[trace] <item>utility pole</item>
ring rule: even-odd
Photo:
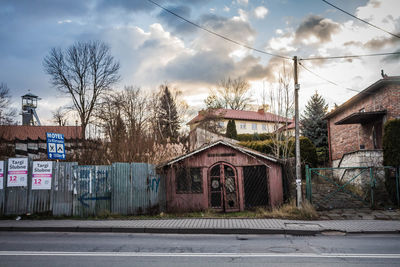
[[[300,136],[299,127],[299,107],[298,92],[300,88],[300,86],[298,83],[298,68],[297,70],[298,61],[297,56],[294,56],[293,61],[294,59],[294,75],[295,97],[295,151],[296,175],[296,179],[297,205],[300,209],[302,203],[301,172],[301,166],[300,149],[300,145],[299,134]]]

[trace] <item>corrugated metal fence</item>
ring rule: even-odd
[[[3,185],[0,189],[0,215],[11,215],[31,213],[38,213],[56,216],[76,216],[80,217],[97,216],[105,216],[110,214],[129,215],[157,213],[165,210],[166,203],[165,188],[165,180],[160,175],[156,174],[154,165],[143,163],[115,163],[109,166],[80,166],[75,162],[52,162],[51,189],[45,190],[38,190],[32,189],[32,167],[33,163],[30,159],[28,163],[27,186],[7,187],[8,171],[8,161],[5,160],[3,170]]]

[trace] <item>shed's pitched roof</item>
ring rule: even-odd
[[[389,76],[379,80],[368,87],[348,100],[344,103],[326,115],[325,118],[326,119],[330,118],[339,113],[358,102],[359,101],[365,97],[374,93],[375,91],[380,89],[387,85],[392,84],[400,84],[400,76]]]
[[[240,146],[239,145],[230,143],[223,140],[219,140],[215,142],[210,144],[208,144],[203,146],[186,154],[177,157],[165,163],[158,165],[158,169],[159,168],[171,165],[180,161],[187,158],[197,154],[208,149],[218,145],[224,145],[239,151],[246,154],[250,154],[250,155],[259,157],[276,163],[280,163],[280,160],[272,156],[264,154],[254,150]]]
[[[279,122],[292,121],[292,120],[272,113],[261,111],[247,111],[243,110],[221,109],[216,109],[213,110],[200,111],[198,115],[188,122],[189,125],[202,121],[205,117],[204,113],[205,114],[208,112],[213,115],[218,116],[225,119],[230,119],[241,120],[252,121],[275,122]]]
[[[8,141],[21,140],[46,140],[46,132],[49,132],[63,134],[65,139],[82,139],[81,132],[81,126],[38,126],[16,125],[0,125],[0,139]]]

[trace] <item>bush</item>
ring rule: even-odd
[[[301,136],[300,139],[300,152],[301,160],[302,164],[307,164],[311,167],[316,167],[317,165],[318,160],[317,156],[316,147],[315,146],[309,138]],[[289,142],[289,146],[292,150],[291,151],[291,155],[295,157],[295,138],[291,138]]]
[[[394,119],[386,122],[384,128],[383,144],[383,148],[384,166],[400,166],[400,144],[399,140],[400,132],[400,119]]]
[[[263,141],[272,139],[272,134],[268,133],[264,133],[258,134],[259,133],[255,133],[253,134],[238,134],[236,139],[239,141]]]
[[[267,140],[263,141],[253,141],[241,142],[238,144],[260,152],[266,154],[272,154],[274,143],[272,140]]]
[[[400,132],[400,119],[394,119],[386,122],[384,127],[383,146],[383,162],[385,166],[392,166],[400,169],[400,144],[399,140]],[[396,203],[397,201],[397,190],[400,190],[400,188],[396,188],[396,171],[388,169],[385,172],[385,182],[386,188],[393,202]]]

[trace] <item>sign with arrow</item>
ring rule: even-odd
[[[65,149],[64,136],[63,134],[55,133],[48,133],[47,131],[46,135],[47,143],[47,151],[48,159],[60,159],[65,160],[66,158]]]

